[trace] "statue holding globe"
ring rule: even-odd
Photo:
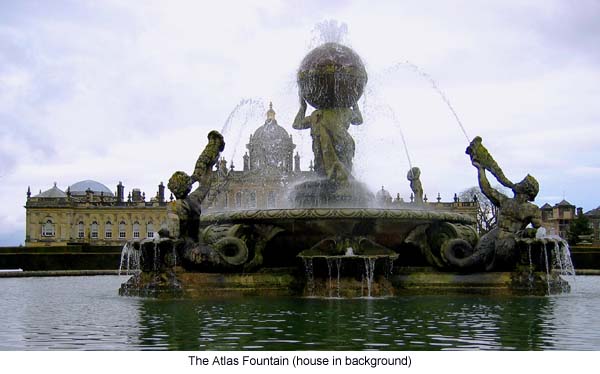
[[[352,162],[355,150],[355,143],[348,131],[350,125],[360,125],[363,121],[362,116],[357,103],[363,92],[367,79],[366,71],[360,58],[351,48],[335,43],[326,43],[310,52],[301,63],[298,73],[300,107],[293,124],[293,129],[310,129],[313,143],[314,161],[314,169],[317,174],[338,186],[348,186],[352,178]],[[309,115],[306,115],[307,103],[317,109]]]

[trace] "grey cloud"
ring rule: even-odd
[[[544,17],[541,21],[539,28],[541,34],[544,38],[544,42],[551,46],[556,45],[560,47],[565,54],[564,58],[572,58],[573,55],[588,58],[595,63],[600,62],[600,3],[596,1],[588,1],[582,0],[575,2],[563,2],[561,11],[548,17]]]
[[[10,173],[14,168],[16,163],[15,157],[5,150],[4,149],[0,149],[0,178],[4,177]]]
[[[531,33],[538,38],[536,47],[545,50],[545,54],[549,59],[548,64],[567,61],[577,58],[586,59],[593,63],[600,63],[600,3],[594,0],[580,0],[578,1],[564,1],[544,2],[528,7],[524,6],[508,7],[504,10],[504,19],[507,25],[521,29],[525,38]]]

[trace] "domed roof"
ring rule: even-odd
[[[256,130],[253,136],[253,140],[257,142],[265,142],[270,143],[274,141],[289,141],[289,135],[285,129],[279,125],[275,119],[272,120],[267,120],[264,125],[263,125]]]
[[[267,118],[264,124],[257,129],[254,133],[251,138],[251,142],[265,143],[270,144],[278,144],[282,142],[291,142],[290,136],[286,130],[278,124],[275,118],[275,112],[272,107],[272,102],[269,106],[270,108],[267,114]]]
[[[102,193],[106,196],[115,196],[112,192],[108,187],[101,183],[93,180],[86,180],[80,181],[75,183],[69,187],[71,194],[76,196],[81,195],[85,195],[88,189],[92,191],[94,195],[99,195]]]
[[[63,191],[58,188],[56,182],[55,182],[53,187],[33,197],[40,198],[63,198],[67,196]]]

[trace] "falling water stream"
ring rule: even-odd
[[[340,279],[342,263],[342,259],[341,258],[337,258],[336,260],[337,278],[336,297],[339,298],[341,297],[340,292]]]
[[[549,295],[551,290],[550,283],[550,268],[548,256],[547,247],[545,241],[543,244],[543,250],[545,261],[546,276],[547,288],[548,293]]]
[[[374,276],[376,258],[367,257],[365,259],[364,257],[365,273],[365,280],[367,284],[367,297],[372,297],[372,291]]]
[[[230,139],[235,139],[234,144],[226,145],[226,149],[232,149],[230,160],[230,165],[233,167],[236,154],[244,130],[248,124],[253,122],[261,117],[266,111],[263,100],[252,98],[244,98],[231,110],[224,123],[221,132],[226,142]],[[206,199],[207,205],[211,205],[228,183],[230,175],[226,169],[219,174],[219,179],[215,187],[216,194],[210,194]]]
[[[444,92],[430,75],[421,70],[418,66],[408,61],[400,62],[385,70],[386,73],[396,71],[401,67],[408,67],[410,70],[429,82],[431,86],[444,102],[452,114],[463,135],[469,143],[471,140],[466,131],[464,126],[452,104]],[[403,145],[410,168],[412,170],[413,165],[409,150],[408,151],[407,140],[403,130],[401,122],[392,107],[388,104],[374,104],[372,109],[389,118],[397,128]],[[370,89],[365,89],[363,102],[366,102],[366,96],[367,92],[370,92]],[[365,115],[367,116],[370,109],[365,106]]]
[[[403,144],[410,170],[411,168],[412,170],[413,166],[412,161],[410,155],[407,144],[406,139],[406,138],[402,129],[401,123],[397,118],[394,110],[388,105],[384,106],[387,110],[390,118],[397,127]]]
[[[451,112],[465,137],[468,143],[472,140],[467,133],[463,124],[453,106],[448,98],[444,92],[437,83],[430,75],[426,73],[413,63],[408,61],[398,63],[389,69],[386,69],[389,71],[396,70],[400,67],[407,67],[424,79],[428,81],[431,85],[431,86],[441,98]]]
[[[311,297],[315,295],[315,283],[313,265],[313,258],[302,258],[304,264],[306,275],[307,282],[306,287],[308,295],[308,296],[312,296]]]
[[[139,251],[134,249],[132,244],[128,241],[122,248],[120,260],[118,273],[119,275],[123,274],[123,270],[125,270],[124,275],[129,275],[140,270],[140,256]]]
[[[332,272],[333,258],[328,258],[326,259],[328,270],[328,292],[330,299],[332,296],[332,290],[333,286],[332,279]]]
[[[236,156],[236,152],[239,147],[239,144],[243,131],[249,123],[253,123],[253,121],[262,118],[266,110],[263,100],[252,98],[244,98],[232,109],[225,121],[221,130],[221,133],[225,139],[235,139],[234,144],[226,147],[228,149],[232,149],[233,151],[230,158],[230,162],[233,162]]]

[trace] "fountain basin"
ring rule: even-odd
[[[319,243],[331,248],[324,251],[323,255],[343,255],[349,247],[353,248],[356,255],[400,254],[399,262],[402,263],[402,254],[406,239],[417,227],[446,224],[471,225],[475,223],[472,217],[456,213],[413,209],[353,208],[303,208],[301,209],[281,209],[226,211],[202,215],[200,222],[201,238],[206,243],[215,243],[227,236],[242,238],[246,243],[250,252],[250,260],[244,269],[249,270],[263,265],[268,267],[293,266],[296,262],[296,256],[303,251],[313,249],[312,256],[317,256]],[[335,243],[327,244],[328,239]]]
[[[520,246],[521,264],[514,272],[462,274],[448,271],[440,272],[430,267],[440,260],[440,250],[444,242],[455,237],[468,238],[473,231],[474,219],[469,216],[448,212],[412,209],[354,208],[303,208],[232,211],[216,212],[202,215],[200,219],[200,240],[202,245],[215,251],[224,261],[221,265],[192,263],[184,257],[178,240],[164,239],[148,243],[157,245],[145,251],[141,259],[157,265],[154,272],[142,272],[123,285],[120,293],[125,295],[197,297],[216,294],[247,295],[305,295],[331,297],[387,296],[415,292],[471,292],[524,294],[546,294],[564,291],[566,283],[544,263],[552,263],[552,257],[546,259],[538,246]],[[233,258],[244,258],[244,263],[235,262],[226,263]],[[310,264],[310,278],[304,271]],[[159,259],[148,258],[154,252]],[[178,258],[173,262],[163,259]]]
[[[401,244],[410,232],[419,225],[437,222],[443,222],[470,225],[474,225],[475,221],[472,217],[457,213],[423,210],[368,208],[303,208],[299,209],[268,209],[218,212],[201,215],[200,224],[202,230],[214,225],[230,224],[275,225],[281,228],[286,232],[292,233],[298,236],[300,230],[305,236],[326,235],[363,235],[376,237],[392,246]]]

